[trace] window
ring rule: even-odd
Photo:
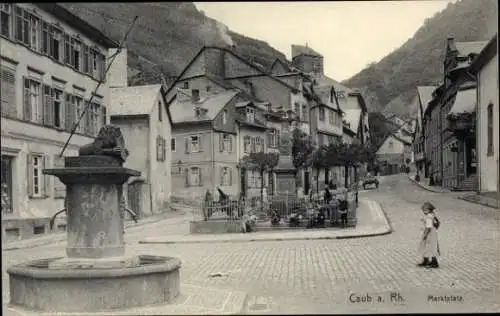
[[[200,99],[200,94],[198,89],[192,89],[192,97],[193,101],[199,101]]]
[[[39,50],[39,32],[40,20],[36,17],[30,14],[29,19],[29,32],[28,36],[30,36],[30,42],[29,44],[31,48],[37,51]]]
[[[231,135],[227,134],[223,134],[221,140],[221,151],[232,152],[232,139]]]
[[[157,156],[157,161],[161,162],[164,161],[165,161],[166,155],[166,142],[164,138],[160,136],[157,136],[156,140]]]
[[[90,72],[89,61],[89,47],[86,45],[82,45],[83,56],[82,61],[82,71],[87,74]]]
[[[221,170],[221,186],[230,186],[231,184],[231,172],[230,168],[226,167],[222,167]]]
[[[306,122],[309,121],[309,115],[308,110],[306,105],[302,105],[302,120]]]
[[[12,198],[12,194],[13,188],[12,183],[13,163],[14,157],[8,156],[1,154],[1,175],[0,179],[1,183],[1,206],[2,214],[9,213],[13,213]]]
[[[190,170],[188,182],[189,186],[201,186],[201,172],[200,168],[196,167],[192,167]]]
[[[245,136],[244,139],[244,153],[249,153],[251,150],[251,140],[249,136]]]
[[[222,115],[222,122],[223,124],[227,124],[227,116],[228,114],[226,109],[224,109]]]
[[[162,103],[160,99],[158,102],[158,119],[161,123],[163,121],[163,117],[162,114],[163,116],[162,107]]]
[[[16,92],[16,73],[15,69],[12,69],[2,66],[0,68],[0,100],[1,112],[2,116],[17,117]]]
[[[337,99],[345,99],[345,91],[337,91]]]
[[[28,161],[29,167],[29,175],[28,179],[29,183],[29,197],[42,197],[44,189],[44,184],[42,170],[44,167],[44,160],[43,156],[39,155],[31,155],[27,157],[29,157],[30,161]]]
[[[175,152],[176,150],[176,140],[175,138],[171,138],[171,152]]]
[[[49,37],[49,41],[50,49],[49,56],[58,61],[61,61],[61,54],[60,52],[61,48],[61,44],[60,46],[61,41],[62,31],[55,27],[56,26],[51,26]]]
[[[269,143],[269,147],[273,147],[274,148],[278,147],[279,143],[279,131],[276,129],[272,129],[270,133]]]
[[[42,23],[42,33],[41,46],[41,50],[42,54],[49,54],[49,46],[50,48],[49,39],[49,26],[47,23],[43,22]]]
[[[23,42],[23,38],[24,38],[23,34],[24,22],[24,10],[20,7],[15,6],[16,16],[16,20],[15,24],[16,30],[15,39],[18,41]]]
[[[206,86],[206,92],[210,92],[211,90],[211,86]]]
[[[255,112],[253,108],[249,107],[247,107],[246,110],[246,120],[249,122],[254,122],[255,116]]]
[[[325,107],[324,109],[323,107],[319,109],[319,120],[321,121],[325,121]]]
[[[200,151],[199,141],[199,136],[191,136],[191,144],[190,142],[191,148],[191,152],[198,152]]]
[[[493,104],[490,103],[487,108],[487,155],[490,156],[494,154],[494,144],[493,137],[494,139],[493,126],[494,122],[493,124],[494,119],[493,114]]]
[[[91,135],[92,136],[97,136],[100,126],[100,109],[101,105],[99,103],[93,102],[92,102],[88,110],[89,115],[87,116],[89,120],[88,125],[87,134]]]
[[[328,115],[329,117],[329,123],[333,125],[336,123],[335,120],[334,114],[335,114],[334,112],[330,110],[328,114],[330,115]]]
[[[261,179],[260,174],[259,172],[255,170],[251,170],[248,178],[249,180],[249,187],[258,188],[261,186]]]
[[[64,103],[63,96],[63,91],[54,88],[53,90],[52,88],[53,109],[53,122],[50,122],[56,127],[63,128],[64,125],[62,119],[64,117],[63,114]]]
[[[262,138],[258,137],[256,137],[255,140],[255,152],[262,152],[263,150],[263,143]]]
[[[183,83],[183,88],[185,89],[189,89],[189,82],[187,81]]]
[[[389,148],[393,148],[394,143],[393,142],[391,139],[388,144]]]
[[[41,86],[40,82],[32,79],[25,78],[24,83],[24,118],[29,121],[42,123],[42,112],[40,88]]]
[[[10,4],[1,4],[0,7],[0,33],[2,36],[11,37],[12,21],[12,5]]]
[[[318,145],[321,146],[325,144],[324,139],[324,135],[322,134],[318,134]]]
[[[72,56],[72,48],[70,40],[70,36],[68,34],[64,34],[64,63],[68,64],[69,65],[71,64],[70,59],[71,54]]]
[[[81,69],[81,57],[82,43],[76,39],[72,39],[72,52],[71,50],[72,55],[70,56],[71,62],[71,64],[75,70],[80,71]]]

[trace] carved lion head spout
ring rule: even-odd
[[[94,155],[100,155],[111,156],[120,160],[124,162],[128,156],[129,152],[125,147],[125,141],[123,136],[119,127],[115,125],[104,125],[100,130],[95,140],[91,143],[80,147],[79,152],[79,156]]]

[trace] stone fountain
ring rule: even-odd
[[[13,266],[8,269],[10,285],[10,306],[41,312],[97,312],[131,308],[170,303],[180,294],[180,260],[175,258],[145,255],[126,254],[124,236],[124,206],[122,202],[122,186],[130,176],[139,176],[140,172],[122,167],[128,155],[120,129],[112,125],[105,125],[94,142],[79,149],[79,156],[65,157],[65,167],[58,169],[45,169],[43,173],[58,177],[66,186],[67,240],[66,257],[36,260]]]

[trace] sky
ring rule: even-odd
[[[196,7],[207,15],[227,25],[233,31],[254,38],[262,40],[286,55],[287,59],[291,60],[291,44],[307,45],[324,56],[325,75],[339,81],[350,78],[371,63],[378,61],[399,47],[412,37],[425,20],[442,10],[451,2],[458,0],[417,0],[415,1],[327,1],[321,2],[311,1],[289,2],[195,2]]]

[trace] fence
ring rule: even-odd
[[[290,195],[275,195],[267,196],[262,203],[260,196],[250,197],[245,199],[237,196],[232,196],[228,195],[225,199],[213,200],[205,200],[205,196],[198,196],[189,198],[185,197],[172,197],[172,201],[176,203],[181,203],[191,206],[193,210],[193,221],[208,220],[239,221],[245,216],[254,216],[258,222],[266,222],[270,221],[273,213],[278,214],[281,219],[288,220],[292,214],[305,214],[308,205],[314,205],[314,209],[321,209],[325,210],[326,218],[332,221],[338,221],[340,216],[337,209],[338,204],[329,205],[325,204],[322,195],[316,195],[302,198]],[[345,200],[347,193],[348,211],[348,219],[356,219],[356,191],[348,191],[344,189],[332,192],[333,200]]]

